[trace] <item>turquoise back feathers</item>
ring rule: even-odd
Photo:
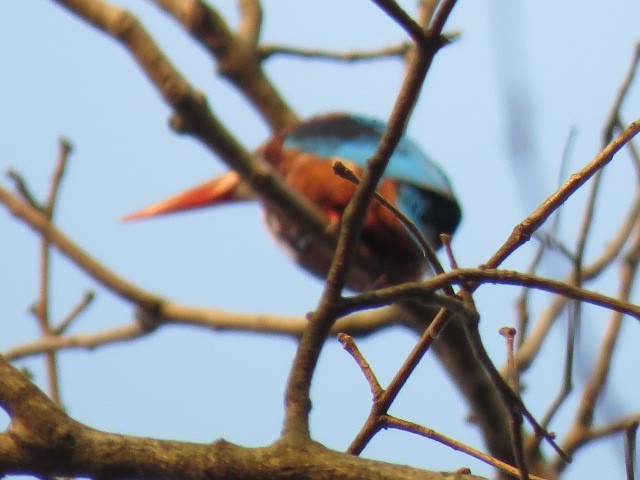
[[[397,207],[419,227],[436,249],[440,244],[438,234],[443,233],[452,234],[460,222],[461,210],[452,190],[451,183],[441,168],[433,161],[409,138],[403,136],[391,158],[383,178],[396,181],[398,189]],[[387,125],[379,120],[351,114],[331,114],[313,118],[288,131],[284,139],[283,147],[297,149],[324,157],[338,157],[353,162],[363,168],[375,152]]]

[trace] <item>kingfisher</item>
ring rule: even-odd
[[[382,121],[353,114],[333,113],[314,117],[297,125],[278,132],[258,149],[256,154],[265,160],[290,188],[298,192],[325,214],[330,228],[337,228],[343,213],[356,188],[354,184],[334,173],[333,164],[338,160],[357,175],[362,175],[367,161],[374,155],[387,125]],[[415,224],[433,249],[441,247],[440,234],[453,234],[461,220],[461,209],[445,172],[409,138],[403,136],[391,158],[376,191]],[[355,274],[347,279],[347,287],[355,291],[362,291],[420,279],[429,270],[422,248],[397,215],[380,202],[373,200],[368,209],[361,233],[361,242],[377,262],[373,274],[365,279]],[[126,216],[123,220],[135,220],[204,207],[258,198],[236,172],[232,171]],[[291,219],[284,217],[266,202],[264,208],[267,227],[277,240],[284,246],[299,265],[319,277],[326,278],[332,259],[326,249],[317,247],[313,237],[301,230]]]

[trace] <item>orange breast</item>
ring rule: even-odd
[[[281,141],[275,139],[264,146],[261,150],[267,161],[272,164],[288,185],[299,192],[326,213],[328,219],[333,225],[338,222],[355,191],[355,186],[332,172],[332,159],[293,149],[283,150]],[[363,290],[376,286],[389,285],[403,281],[411,281],[419,279],[426,269],[422,252],[402,223],[386,208],[374,199],[369,207],[361,235],[361,241],[379,261],[381,267],[376,276],[375,284],[365,285],[353,280],[349,286],[356,290]],[[314,248],[314,241],[284,219],[278,217],[267,206],[267,222],[270,229],[279,241],[284,243],[297,262],[320,277],[326,276],[331,260],[331,255]],[[383,180],[377,191],[392,204],[396,204],[396,184],[391,180]],[[356,174],[361,175],[363,171],[357,166],[345,161]]]

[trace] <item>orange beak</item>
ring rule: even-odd
[[[250,200],[256,197],[248,186],[242,181],[237,173],[232,171],[185,191],[136,212],[126,215],[122,220],[130,221],[148,218],[171,213],[185,211],[237,201]]]

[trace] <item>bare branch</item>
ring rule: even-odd
[[[590,429],[594,420],[595,409],[611,370],[611,364],[615,347],[619,339],[623,319],[620,312],[613,312],[601,345],[596,365],[590,378],[587,382],[574,420],[574,424],[570,430],[565,441],[566,449],[571,452],[575,451],[578,447],[584,444],[584,437]],[[640,261],[640,231],[638,231],[634,244],[627,255],[625,263],[622,263],[619,299],[628,299],[637,273],[638,265]]]
[[[640,63],[640,42],[635,47],[633,55],[629,67],[616,96],[603,132],[603,144],[610,143],[614,136],[616,128],[621,124],[621,118],[620,114],[622,106],[628,95],[630,89],[632,85]]]
[[[499,333],[505,338],[505,342],[507,362],[507,373],[506,378],[514,392],[520,392],[520,387],[519,376],[515,361],[514,352],[514,347],[516,331],[513,327],[503,327],[499,329]]]
[[[366,61],[399,57],[404,57],[412,47],[412,43],[406,42],[399,45],[384,47],[376,50],[362,51],[334,52],[318,49],[311,49],[280,45],[270,44],[262,44],[258,46],[258,55],[264,60],[276,55],[309,59],[343,61],[347,62]]]
[[[384,426],[382,419],[406,382],[433,343],[434,340],[447,323],[449,315],[445,309],[441,309],[437,316],[425,330],[420,338],[397,372],[387,388],[383,390],[381,395],[375,397],[368,417],[363,426],[349,446],[347,452],[353,454],[360,454],[373,437]]]
[[[262,20],[259,4],[256,0],[240,0],[241,15],[242,19],[237,36],[233,33],[215,9],[202,0],[152,0],[161,8],[176,19],[218,62],[218,72],[233,83],[268,122],[273,131],[278,131],[285,127],[297,124],[300,120],[269,80],[262,69],[256,43],[258,39]]]
[[[125,325],[96,332],[44,338],[13,347],[2,354],[9,360],[15,360],[51,351],[79,349],[90,350],[151,335],[158,328],[168,325],[176,325],[195,326],[219,332],[255,332],[283,336],[300,337],[309,322],[305,317],[262,314],[253,314],[187,306],[165,301],[157,316],[152,320],[155,328],[151,328],[137,320]],[[333,333],[344,332],[361,337],[372,334],[395,324],[403,324],[405,316],[398,307],[388,307],[380,309],[354,313],[340,319],[334,326]]]
[[[47,337],[38,340],[13,347],[4,352],[3,355],[7,360],[15,360],[43,353],[75,349],[91,350],[103,346],[129,341],[149,334],[149,331],[143,328],[138,322],[135,322],[124,326],[90,334],[77,334],[65,336],[59,335]]]
[[[187,478],[197,480],[206,480],[214,477],[221,480],[257,477],[267,480],[285,480],[293,477],[314,480],[355,477],[366,480],[444,480],[452,478],[450,474],[432,472],[364,459],[332,451],[315,442],[295,443],[281,441],[264,448],[244,448],[222,440],[207,444],[200,444],[144,438],[108,433],[92,429],[72,419],[56,406],[21,373],[0,356],[0,405],[11,417],[11,424],[6,432],[0,434],[0,472],[31,473],[41,478],[62,475],[77,477],[100,477],[118,479],[133,478],[166,479]],[[461,480],[479,480],[479,477],[459,473],[454,477]]]
[[[56,327],[52,330],[55,335],[59,335],[63,334],[74,321],[88,308],[95,298],[95,291],[87,291],[83,296],[78,303],[66,316]]]
[[[512,252],[528,241],[531,236],[570,196],[596,173],[613,159],[614,155],[640,131],[640,119],[633,122],[615,139],[604,148],[590,163],[577,173],[573,174],[565,184],[547,199],[537,210],[515,227],[513,232],[502,247],[487,261],[486,266],[492,268],[499,266]]]
[[[453,449],[464,453],[515,477],[519,477],[519,470],[512,466],[480,451],[444,435],[432,429],[404,420],[386,415],[381,419],[385,426],[417,434],[426,438],[434,440]],[[527,476],[532,480],[544,480],[544,478],[532,475]]]
[[[285,422],[283,429],[284,434],[309,436],[308,416],[310,411],[310,400],[309,395],[311,380],[321,349],[336,318],[336,305],[340,298],[356,250],[366,211],[389,160],[404,132],[410,115],[434,56],[442,44],[438,41],[422,41],[418,45],[395,103],[388,126],[373,157],[369,162],[362,181],[357,188],[342,217],[339,239],[318,308],[311,318],[309,327],[303,335],[293,363],[285,396],[286,409]],[[398,11],[393,6],[394,2],[378,2],[393,10],[393,14],[398,15]],[[440,35],[442,28],[428,38],[435,39]],[[423,36],[424,30],[413,21]]]
[[[595,259],[589,264],[585,265],[582,269],[582,277],[586,280],[595,278],[619,256],[622,249],[627,242],[640,217],[640,190],[637,189],[634,198],[631,203],[629,210],[623,222],[613,238],[605,246],[600,253],[599,257]]]
[[[257,0],[238,0],[238,3],[241,15],[237,34],[253,46],[254,50],[256,48],[259,40],[263,17],[260,2]]]
[[[151,311],[156,309],[160,301],[158,297],[134,285],[107,268],[74,243],[53,225],[47,217],[30,205],[22,201],[5,189],[0,186],[0,202],[4,204],[11,213],[25,222],[37,231],[58,248],[62,253],[73,261],[94,278],[119,296],[140,306]]]
[[[37,321],[41,337],[46,339],[55,334],[51,326],[52,321],[50,317],[49,307],[50,299],[49,289],[50,283],[50,252],[51,242],[43,235],[40,244],[40,255],[39,296],[35,307],[32,311]],[[60,138],[58,159],[50,183],[49,192],[45,203],[40,210],[48,221],[52,222],[63,176],[67,165],[72,146],[68,140]],[[57,360],[55,352],[45,352],[45,367],[50,396],[57,405],[62,405],[59,382]]]
[[[635,480],[636,449],[637,437],[636,437],[638,428],[640,421],[637,420],[631,423],[625,430],[625,464],[627,476],[627,480]]]
[[[406,31],[406,32],[412,39],[415,44],[421,44],[424,40],[426,35],[425,30],[421,25],[416,22],[393,0],[372,0],[375,4]],[[442,28],[438,30],[441,32]]]
[[[354,359],[363,373],[370,387],[374,401],[383,394],[383,390],[370,366],[356,345],[352,337],[344,333],[338,334],[338,339],[344,348]]]
[[[25,180],[17,171],[11,169],[6,172],[7,177],[13,181],[18,192],[24,200],[28,203],[34,208],[42,212],[44,211],[44,207],[40,204],[35,195],[32,193]]]
[[[640,319],[640,306],[593,291],[576,287],[561,281],[544,278],[529,274],[509,270],[477,269],[456,269],[428,279],[420,283],[408,283],[396,286],[363,293],[343,299],[340,306],[343,311],[350,311],[362,308],[369,308],[409,299],[419,298],[423,294],[429,294],[447,284],[455,284],[460,285],[466,282],[473,282],[477,284],[490,283],[531,287],[544,291],[561,294],[566,297],[614,310]]]

